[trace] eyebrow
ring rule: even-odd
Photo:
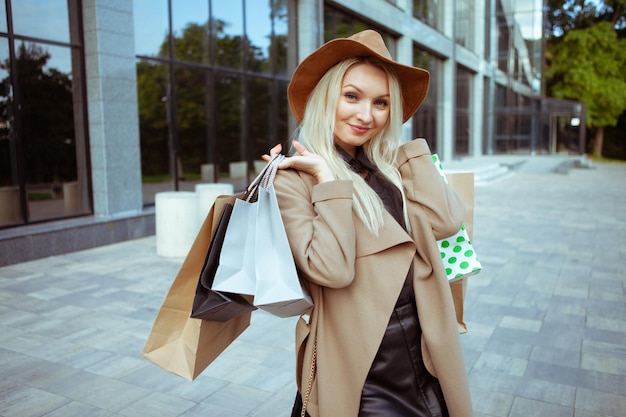
[[[355,89],[362,94],[363,90],[357,86],[353,84],[350,83],[348,84],[343,85],[342,89],[344,89],[348,87],[351,87]],[[390,94],[388,93],[376,97],[376,98],[389,97],[390,97]]]

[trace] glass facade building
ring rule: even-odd
[[[382,33],[395,60],[429,69],[432,77],[428,98],[405,127],[405,140],[423,136],[443,160],[501,153],[534,154],[582,151],[579,134],[584,128],[584,105],[543,98],[543,26],[544,0],[412,0],[331,0],[5,0],[0,7],[0,254],[0,265],[154,234],[154,196],[161,191],[193,190],[200,182],[230,182],[239,190],[257,173],[260,156],[276,143],[285,142],[297,126],[289,113],[286,92],[290,76],[297,63],[325,41],[372,27]],[[574,130],[568,122],[577,117],[583,125]]]

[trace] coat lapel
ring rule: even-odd
[[[384,211],[384,225],[379,231],[378,237],[372,236],[364,223],[358,219],[355,221],[356,233],[356,256],[361,257],[384,251],[389,248],[407,243],[413,243],[412,239],[407,233],[387,211]]]

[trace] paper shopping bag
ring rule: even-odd
[[[466,210],[464,220],[464,225],[470,241],[473,241],[474,194],[474,174],[470,172],[446,172],[445,174],[449,183],[460,196],[464,202]],[[467,288],[468,277],[450,281],[450,286],[454,302],[457,321],[460,333],[467,333],[467,326],[464,320],[464,301]]]
[[[471,172],[445,172],[437,155],[435,153],[433,160],[444,180],[448,182],[465,203],[465,216],[462,229],[464,228],[467,235],[467,240],[471,243],[473,236],[474,196],[474,174]],[[468,331],[466,323],[464,321],[464,302],[467,289],[467,281],[469,276],[481,270],[478,269],[457,278],[451,270],[449,275],[451,292],[453,297],[456,317],[460,333],[465,333]],[[447,256],[443,252],[442,257]],[[441,245],[442,241],[437,243]]]
[[[233,208],[233,204],[229,201],[225,206],[210,243],[200,275],[197,286],[192,308],[191,317],[207,320],[212,320],[224,322],[241,315],[256,309],[250,301],[251,298],[237,293],[220,292],[212,288],[227,228],[230,221]]]
[[[225,204],[232,199],[231,195],[217,198],[203,224],[167,294],[157,315],[142,352],[142,356],[167,371],[192,381],[250,325],[250,313],[244,314],[226,322],[209,321],[191,318],[190,315],[200,272],[212,237]]]
[[[299,316],[308,311],[313,305],[311,298],[302,288],[295,265],[285,230],[273,185],[269,183],[259,188],[255,242],[256,285],[254,295],[254,303],[258,308],[280,317]]]
[[[459,231],[455,235],[437,241],[448,280],[451,282],[479,273],[482,268],[470,239],[464,222]],[[447,174],[444,171],[438,156],[435,153],[432,158],[443,179],[448,182]],[[455,184],[449,184],[456,190],[455,185],[459,188],[467,188],[463,191],[467,194],[470,184],[459,179],[459,174]],[[472,176],[471,190],[473,195],[473,173],[466,173],[466,179],[468,174]],[[472,199],[472,210],[471,214],[473,215],[473,196]],[[458,191],[462,198],[461,191]],[[464,201],[467,206],[467,201]]]
[[[236,199],[230,219],[227,227],[212,288],[217,291],[233,294],[254,295],[256,282],[255,273],[255,239],[258,202],[240,199]]]

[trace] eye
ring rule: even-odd
[[[350,92],[346,92],[345,94],[344,92],[344,97],[349,100],[352,101],[357,100],[357,95],[354,93]]]
[[[376,100],[374,103],[377,107],[384,108],[388,106],[388,101],[383,99],[378,99],[380,100]]]

